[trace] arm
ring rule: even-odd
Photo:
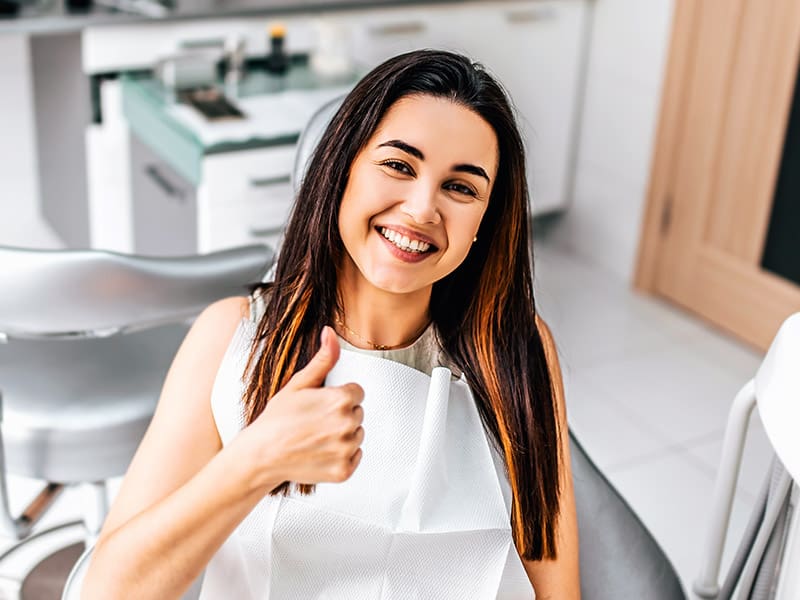
[[[83,599],[135,597],[139,600],[177,598],[189,587],[231,533],[265,495],[286,480],[311,483],[346,481],[359,465],[363,435],[362,389],[355,384],[321,388],[326,375],[338,359],[339,347],[331,328],[323,329],[322,346],[315,356],[271,399],[262,413],[222,449],[210,406],[211,389],[226,348],[247,307],[244,298],[231,298],[213,304],[200,315],[182,344],[167,375],[155,415],[127,473],[121,489],[99,536],[83,587]]]
[[[577,520],[569,448],[569,440],[563,384],[557,352],[550,330],[544,322],[537,317],[537,324],[543,343],[553,388],[557,400],[562,460],[561,503],[559,515],[557,539],[557,560],[528,561],[523,559],[523,564],[536,592],[537,600],[559,599],[578,600],[580,595],[578,540]]]
[[[247,307],[246,298],[230,298],[211,305],[198,317],[178,351],[167,375],[156,412],[125,477],[123,484],[101,531],[84,584],[83,598],[128,597],[135,588],[137,598],[160,598],[177,597],[188,588],[229,534],[268,490],[281,482],[265,482],[257,486],[248,481],[250,473],[242,445],[235,442],[222,451],[210,407],[210,395],[215,376],[227,346]]]

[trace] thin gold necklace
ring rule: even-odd
[[[378,344],[362,336],[346,325],[342,316],[338,312],[335,316],[335,323],[340,326],[349,333],[370,346],[375,350],[392,350],[409,344],[418,338],[431,322],[427,321],[422,328],[418,330],[414,336],[403,342],[393,345]]]

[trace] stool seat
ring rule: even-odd
[[[60,483],[98,481],[123,475],[153,413],[170,363],[188,329],[188,325],[179,324],[108,338],[72,340],[12,340],[0,346],[0,379],[3,383],[3,436],[8,471],[20,475]]]

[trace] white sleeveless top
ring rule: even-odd
[[[489,442],[464,376],[456,379],[448,368],[434,365],[430,375],[395,360],[345,347],[326,380],[327,386],[356,381],[365,389],[363,458],[353,475],[344,483],[319,483],[313,495],[266,496],[234,531],[207,565],[200,600],[455,600],[474,599],[531,600],[535,596],[512,539],[510,524],[511,493],[502,459]],[[223,445],[227,445],[243,428],[244,369],[256,329],[254,321],[242,319],[221,363],[212,392],[212,410]]]

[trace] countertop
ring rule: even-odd
[[[319,11],[331,11],[367,7],[461,2],[465,0],[175,0],[173,8],[167,10],[164,17],[155,18],[109,8],[95,4],[88,11],[70,11],[63,0],[22,0],[23,6],[18,15],[10,17],[0,15],[0,33],[23,33],[41,35],[76,32],[90,26],[154,21],[286,14]]]
[[[233,95],[227,90],[228,96],[245,114],[245,119],[209,122],[188,105],[176,102],[175,97],[150,75],[145,73],[124,75],[121,80],[123,109],[128,124],[134,133],[157,154],[192,184],[197,185],[202,178],[202,160],[208,155],[296,143],[302,129],[316,110],[330,100],[347,93],[358,78],[358,74],[354,73],[334,80],[321,80],[305,66],[295,66],[284,76],[277,77],[253,71],[246,76]]]

